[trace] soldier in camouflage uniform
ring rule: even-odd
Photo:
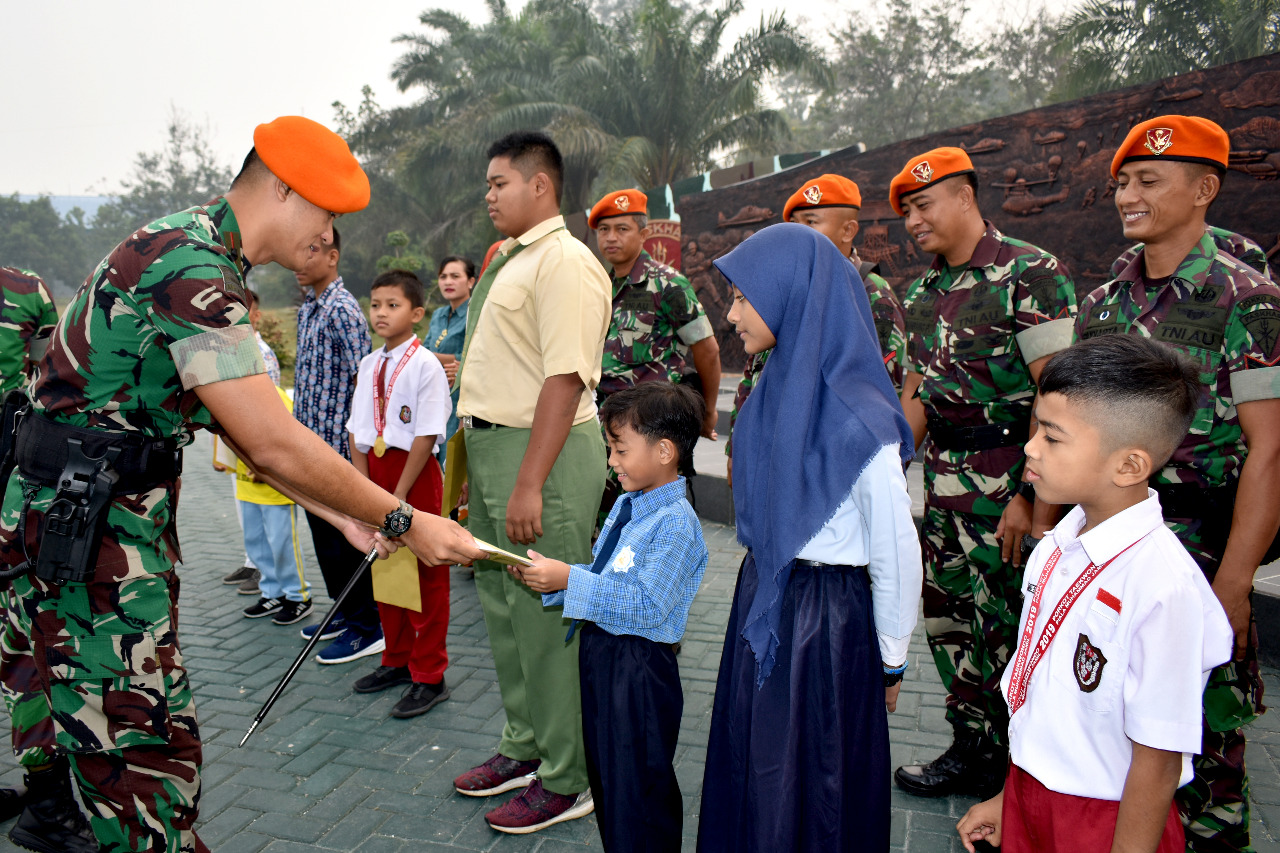
[[[899,786],[911,793],[931,797],[958,791],[988,796],[999,790],[1006,769],[1008,713],[998,682],[1015,642],[1021,604],[1020,539],[1034,527],[1041,532],[1051,524],[1050,509],[1034,503],[1034,492],[1023,482],[1023,445],[1029,434],[1038,373],[1050,357],[1070,344],[1075,307],[1074,286],[1057,259],[1037,247],[1005,236],[982,218],[976,202],[976,180],[971,162],[961,149],[943,147],[914,158],[891,183],[890,200],[921,249],[937,255],[931,267],[909,287],[906,301],[907,369],[901,400],[919,444],[927,433],[931,440],[924,452],[925,515],[921,540],[926,569],[924,608],[926,633],[938,672],[947,688],[946,714],[956,733],[953,745],[932,763],[900,767],[894,775]]]
[[[1158,491],[1166,522],[1207,575],[1236,632],[1236,659],[1213,670],[1204,694],[1203,751],[1193,762],[1195,779],[1177,791],[1176,800],[1185,825],[1188,851],[1250,851],[1248,782],[1243,727],[1264,711],[1251,604],[1252,580],[1259,565],[1276,558],[1267,554],[1280,520],[1280,318],[1280,287],[1223,248],[1222,231],[1204,228],[1205,213],[1226,173],[1230,139],[1215,123],[1196,118],[1165,116],[1135,125],[1113,159],[1112,175],[1118,182],[1116,201],[1126,238],[1144,241],[1116,277],[1084,299],[1076,323],[1080,339],[1115,333],[1137,334],[1170,344],[1200,364],[1209,393],[1186,438],[1151,484]]]
[[[600,252],[611,265],[612,314],[604,345],[602,371],[596,399],[600,404],[611,394],[647,381],[681,382],[689,372],[696,372],[706,406],[702,435],[715,440],[720,376],[719,348],[712,326],[689,281],[672,268],[656,261],[643,248],[647,223],[647,196],[636,189],[609,192],[592,209],[588,222],[596,232]],[[620,492],[615,473],[610,468],[600,511],[602,523]],[[693,473],[691,459],[682,471],[687,477]]]
[[[1217,226],[1207,225],[1205,229],[1212,239],[1217,249],[1246,264],[1266,278],[1274,282],[1277,281],[1269,265],[1266,251],[1256,242],[1245,236]],[[1127,250],[1114,261],[1110,269],[1110,279],[1119,278],[1140,253],[1145,244],[1138,243]]]
[[[144,226],[115,248],[79,290],[58,325],[31,385],[32,408],[17,431],[17,466],[9,479],[0,516],[0,563],[17,571],[8,590],[0,654],[0,676],[12,713],[14,750],[45,749],[69,759],[98,844],[26,837],[21,842],[37,850],[207,851],[194,831],[200,786],[201,742],[177,634],[179,549],[175,528],[180,448],[191,442],[193,429],[216,427],[264,477],[344,527],[353,543],[368,550],[375,539],[355,518],[374,524],[401,505],[395,498],[363,480],[331,449],[288,415],[268,377],[248,319],[243,287],[249,262],[277,261],[294,270],[330,235],[334,216],[367,205],[369,182],[337,134],[304,118],[284,117],[255,130],[255,147],[226,196]],[[48,476],[72,451],[66,435],[120,451],[111,464],[132,489],[111,489],[103,526],[92,528],[81,541],[99,541],[84,581],[52,582],[32,571],[58,528],[45,522],[61,475]],[[441,518],[416,518],[405,538],[415,552],[443,558],[450,550],[478,558],[475,548],[433,547],[431,535],[461,545],[467,535]],[[340,507],[349,517],[325,508],[320,502]]]
[[[0,395],[25,383],[30,367],[42,357],[57,318],[56,309],[50,291],[42,279],[32,271],[0,266]]]

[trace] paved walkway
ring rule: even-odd
[[[452,699],[422,717],[404,722],[387,716],[399,691],[369,697],[351,693],[350,683],[376,665],[376,659],[338,666],[306,665],[245,749],[236,747],[257,710],[302,645],[296,626],[282,629],[265,620],[244,620],[238,611],[255,600],[219,583],[221,576],[237,566],[242,552],[228,480],[203,464],[209,444],[203,437],[188,453],[179,524],[188,561],[182,573],[181,636],[207,748],[199,833],[216,853],[298,853],[302,851],[357,851],[361,853],[408,853],[412,851],[574,851],[600,848],[593,817],[567,823],[530,837],[498,835],[482,819],[491,802],[454,795],[450,781],[459,772],[490,757],[499,738],[503,716],[482,617],[468,570],[454,569],[449,641]],[[686,850],[693,850],[711,703],[722,640],[741,551],[728,527],[704,525],[712,560],[695,603],[680,659],[686,704],[676,767],[686,803]],[[919,630],[898,712],[890,717],[893,763],[932,758],[949,744],[939,686]],[[893,849],[924,853],[961,850],[952,827],[973,799],[920,800],[893,792]],[[1258,851],[1280,851],[1272,836],[1280,836],[1280,714],[1272,713],[1253,728],[1250,749]],[[21,773],[7,751],[0,759],[0,784],[18,784]],[[1267,670],[1269,684],[1277,684],[1278,671]],[[18,849],[0,840],[0,853]],[[318,568],[308,573],[319,584]]]

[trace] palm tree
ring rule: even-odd
[[[1280,0],[1090,0],[1064,19],[1058,49],[1068,63],[1067,72],[1059,82],[1057,94],[1068,99],[1145,82],[1198,69],[1241,60],[1280,50]]]

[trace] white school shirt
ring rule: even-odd
[[[898,666],[906,661],[909,642],[917,620],[923,574],[918,534],[911,513],[911,502],[900,457],[900,445],[895,443],[883,447],[867,464],[855,483],[848,498],[837,508],[832,518],[796,556],[801,559],[837,565],[867,566],[871,584],[873,614],[883,664]]]
[[[1085,512],[1076,506],[1035,549],[1025,568],[1022,590],[1025,597],[1017,635],[1022,638],[1035,585],[1055,548],[1063,552],[1046,586],[1029,643],[1034,644],[1062,596],[1092,561],[1099,565],[1115,558],[1079,596],[1031,677],[1025,702],[1010,719],[1011,760],[1051,790],[1065,794],[1120,801],[1132,757],[1132,743],[1183,754],[1179,787],[1192,779],[1191,756],[1201,751],[1201,697],[1211,669],[1231,658],[1234,638],[1227,616],[1198,566],[1164,523],[1156,492],[1148,490],[1148,499],[1119,513],[1080,536]],[[1002,677],[1002,689],[1007,698],[1016,651]],[[1095,651],[1105,660],[1097,673]]]
[[[374,423],[374,406],[373,395],[380,363],[388,360],[384,382],[392,387],[387,402],[383,437],[386,445],[409,451],[415,436],[437,435],[436,449],[440,446],[452,408],[449,385],[442,366],[437,358],[424,346],[420,346],[392,384],[391,379],[401,358],[412,342],[412,337],[388,353],[385,346],[367,355],[361,360],[347,429],[354,437],[356,449],[367,454],[375,443],[377,432]]]

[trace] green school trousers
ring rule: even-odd
[[[539,775],[546,790],[561,794],[577,794],[588,787],[582,735],[577,634],[569,644],[564,641],[569,625],[560,607],[544,608],[540,596],[512,577],[503,565],[481,560],[475,564],[475,581],[487,628],[506,717],[499,753],[516,760],[541,759]],[[571,563],[591,563],[591,537],[605,481],[606,455],[598,423],[593,420],[573,427],[543,487],[542,536],[532,547],[545,556]],[[505,534],[506,508],[532,431],[524,429],[500,427],[465,430],[469,485],[469,531],[477,538],[522,555],[530,547],[509,542]]]

